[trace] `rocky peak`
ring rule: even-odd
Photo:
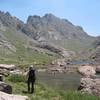
[[[4,13],[5,12],[0,12],[0,20],[2,23],[3,24],[7,26],[8,26],[14,23],[13,21],[13,23],[11,22],[12,18],[12,17],[8,12]]]
[[[2,24],[4,26],[12,28],[16,28],[17,29],[23,26],[24,23],[17,18],[12,16],[11,15],[9,12],[1,12],[0,10],[0,21]]]
[[[60,22],[61,20],[61,19],[50,13],[49,14],[45,14],[42,18],[43,23],[44,21],[47,22],[48,25],[49,23],[54,25]]]
[[[41,17],[36,15],[32,16],[29,16],[27,20],[27,22],[31,22],[34,23],[36,21],[41,19]]]
[[[66,19],[62,19],[63,21],[64,22],[73,26],[73,24],[69,21]]]
[[[48,14],[46,14],[42,17],[36,15],[34,16],[30,16],[28,17],[27,24],[24,30],[25,34],[26,33],[26,28],[28,31],[27,31],[29,34],[27,35],[30,35],[34,37],[34,36],[38,36],[38,32],[39,33],[39,37],[41,37],[41,36],[46,39],[47,39],[47,36],[50,41],[50,38],[58,40],[61,40],[62,38],[67,39],[73,40],[76,39],[80,41],[81,39],[82,43],[84,40],[85,42],[88,37],[89,39],[89,37],[86,32],[85,33],[82,27],[73,25],[71,22],[65,19],[61,19],[50,13]],[[31,32],[28,32],[29,30]]]
[[[46,14],[42,17],[49,19],[51,19],[58,18],[56,16],[50,13]]]
[[[81,26],[77,26],[75,27],[79,30],[82,30],[83,32],[83,28]]]
[[[52,14],[50,13],[48,14],[46,14],[42,17],[36,15],[32,16],[29,16],[27,22],[28,26],[30,23],[31,25],[34,24],[34,26],[38,24],[43,24],[52,23],[50,22],[54,23],[57,22],[59,18],[58,18]]]
[[[8,12],[7,12],[4,14],[11,17],[11,14]]]

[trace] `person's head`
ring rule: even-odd
[[[33,65],[30,65],[29,70],[32,70],[33,69]]]

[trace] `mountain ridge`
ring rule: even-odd
[[[54,53],[65,55],[67,55],[67,57],[72,56],[77,52],[77,53],[81,51],[79,50],[84,50],[89,48],[90,46],[91,48],[91,43],[97,38],[90,36],[85,32],[84,31],[82,27],[73,25],[71,22],[65,19],[62,19],[52,14],[45,14],[45,15],[41,17],[36,15],[32,16],[29,16],[26,23],[17,18],[12,16],[9,12],[1,12],[0,10],[0,45],[2,48],[2,50],[0,50],[0,53],[6,55],[7,51],[9,55],[13,53],[17,55],[12,55],[14,56],[24,56],[24,54],[31,55],[32,52],[33,54],[37,52],[37,56],[39,53],[44,54],[49,57],[51,55],[53,56]],[[55,52],[57,51],[61,51],[59,53]],[[49,52],[51,54],[48,56]],[[29,57],[31,56],[28,56],[25,58]],[[18,57],[19,60],[20,57]],[[23,54],[21,53],[24,52]],[[24,59],[23,57],[21,58]],[[7,42],[4,42],[5,41]],[[72,52],[69,52],[70,51]]]

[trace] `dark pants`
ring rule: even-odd
[[[33,93],[34,93],[34,86],[35,80],[28,79],[28,92]]]

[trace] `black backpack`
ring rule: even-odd
[[[35,70],[30,70],[29,73],[29,78],[35,78]]]

